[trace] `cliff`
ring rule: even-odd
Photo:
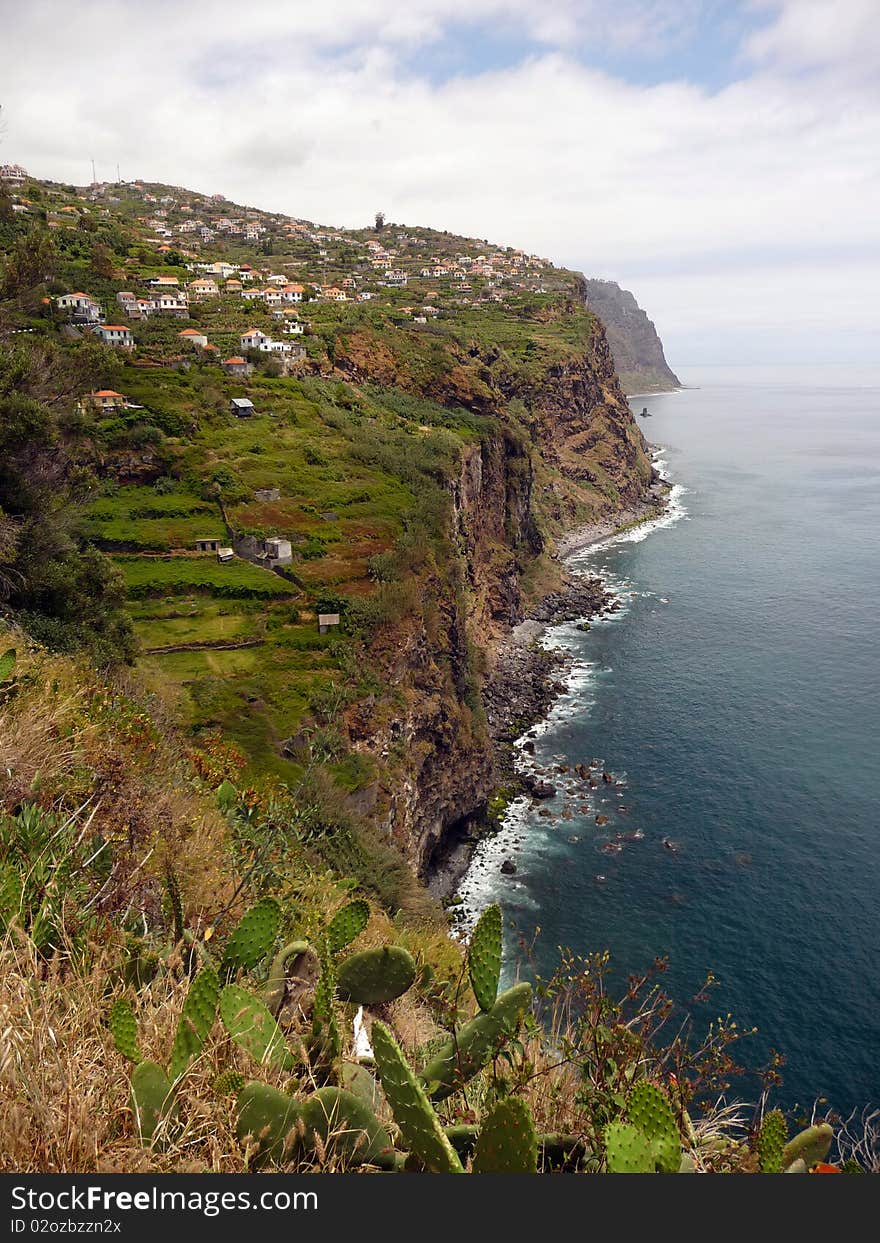
[[[639,306],[633,294],[611,281],[585,278],[583,284],[585,303],[603,322],[623,389],[628,393],[662,391],[680,387],[680,382],[667,363],[661,341],[653,323]]]

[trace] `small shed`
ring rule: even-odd
[[[219,539],[201,539],[195,541],[195,550],[198,552],[218,552],[220,544]]]
[[[333,627],[339,626],[340,622],[340,613],[322,613],[318,615],[318,626],[320,634],[325,634]]]
[[[230,547],[218,547],[217,552],[217,560],[221,563],[227,563],[233,560],[234,554],[234,550]]]
[[[252,401],[246,398],[232,398],[230,404],[231,413],[237,417],[242,418],[246,418],[251,417],[254,413],[254,407]]]
[[[289,540],[278,537],[270,537],[264,541],[264,551],[266,559],[272,565],[292,563],[292,546]]]
[[[279,501],[281,496],[280,489],[276,487],[271,488],[257,489],[255,493],[255,498],[259,501],[265,503],[270,503]]]

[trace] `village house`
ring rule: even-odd
[[[101,319],[101,308],[98,302],[82,292],[74,292],[74,293],[62,295],[55,300],[58,308],[67,312],[70,319],[74,321],[96,323]]]
[[[385,281],[386,285],[393,287],[406,287],[408,279],[406,272],[401,269],[387,269],[384,274]]]
[[[104,343],[111,346],[132,349],[135,344],[133,336],[129,328],[117,325],[98,324],[94,330],[101,338]]]
[[[179,286],[179,279],[175,276],[162,276],[151,278],[148,282],[149,286],[156,289],[175,288]]]
[[[230,412],[238,418],[247,418],[252,417],[255,411],[252,401],[247,398],[232,398],[230,402]]]
[[[276,487],[260,489],[255,490],[255,499],[264,503],[273,503],[279,501],[281,496],[280,489]]]
[[[159,291],[152,301],[153,309],[158,312],[169,314],[177,318],[188,318],[189,314],[188,303],[179,291]]]
[[[23,185],[28,176],[27,172],[22,166],[14,164],[4,164],[0,166],[0,180],[6,185],[10,187],[17,187]]]
[[[187,287],[187,291],[190,297],[195,299],[213,297],[218,297],[220,292],[219,288],[215,280],[211,278],[200,278],[190,282]]]
[[[290,303],[296,303],[301,302],[305,291],[304,286],[294,283],[289,283],[280,290],[281,295],[284,301]]]
[[[112,390],[100,390],[89,394],[89,399],[94,407],[103,412],[111,412],[124,408],[129,404],[125,396]]]
[[[253,328],[240,336],[240,347],[242,351],[251,350],[266,350],[271,339],[268,335],[255,328]]]
[[[229,375],[242,376],[250,376],[253,370],[253,366],[245,358],[238,356],[233,356],[222,361],[221,365],[225,373]]]
[[[271,568],[277,565],[285,565],[293,562],[291,541],[278,537],[270,537],[265,540],[263,545],[266,564]]]
[[[331,628],[340,626],[340,613],[318,613],[318,628],[320,634],[326,634]]]
[[[202,349],[206,348],[208,344],[207,336],[195,329],[190,329],[183,330],[178,334],[179,338],[185,343]]]
[[[218,552],[220,545],[220,539],[200,539],[195,541],[195,550],[198,552]]]
[[[225,293],[241,292],[243,287],[241,281],[236,279],[230,279],[225,282]]]
[[[119,291],[116,295],[116,300],[119,305],[125,309],[131,304],[136,304],[137,300],[136,295],[130,291]]]

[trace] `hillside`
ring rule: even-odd
[[[667,364],[662,344],[653,323],[638,305],[633,294],[611,281],[588,279],[584,283],[586,304],[603,322],[622,387],[626,393],[643,393],[668,390],[680,387],[680,382]]]
[[[833,1138],[823,1122],[791,1139],[782,1115],[713,1105],[729,1087],[740,1031],[726,1020],[693,1041],[656,984],[662,962],[612,1000],[605,956],[563,959],[555,981],[499,991],[503,914],[490,906],[464,948],[422,881],[464,825],[488,827],[507,793],[503,750],[550,685],[538,649],[499,678],[510,628],[531,610],[581,617],[604,604],[595,582],[572,591],[555,552],[558,538],[577,524],[654,512],[664,497],[623,394],[601,322],[584,304],[581,277],[519,252],[397,225],[346,233],[161,186],[68,187],[22,180],[0,194],[0,973],[6,1044],[0,1063],[0,1166],[19,1171],[405,1170],[409,1172],[770,1172],[821,1168]],[[840,1160],[856,1151],[843,1133]]]

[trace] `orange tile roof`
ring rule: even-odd
[[[124,395],[112,390],[99,390],[91,394],[92,397],[121,397]]]
[[[179,336],[198,336],[205,335],[197,330],[193,329],[182,330],[179,334]]]
[[[247,361],[242,357],[238,356],[234,356],[222,361],[224,365],[229,364],[240,364],[244,365]]]

